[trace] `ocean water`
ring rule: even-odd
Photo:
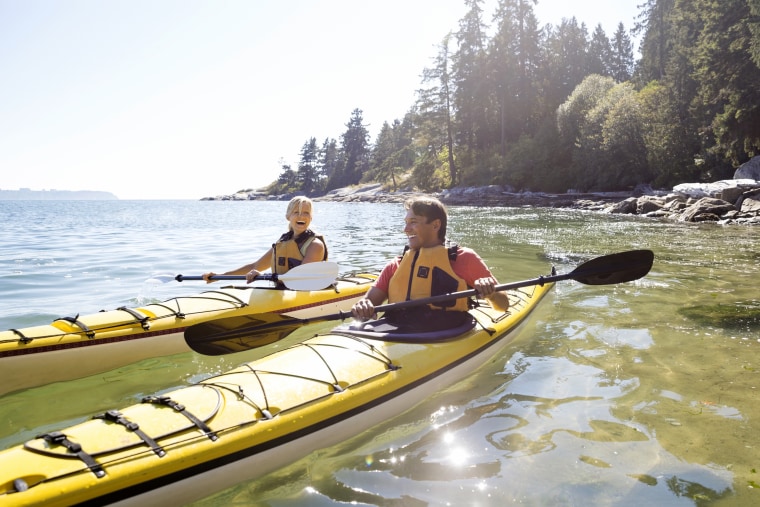
[[[546,274],[553,264],[561,274],[598,255],[645,247],[656,252],[651,274],[639,281],[612,286],[587,286],[572,281],[560,282],[515,339],[474,374],[403,414],[390,414],[387,421],[336,446],[322,449],[276,472],[199,500],[196,505],[322,506],[343,504],[393,506],[442,505],[756,505],[760,500],[760,451],[756,442],[760,426],[760,300],[757,295],[760,228],[688,224],[556,209],[451,207],[449,237],[478,251],[502,284]],[[142,201],[0,201],[0,241],[0,326],[4,329],[48,323],[56,318],[157,301],[206,289],[205,283],[193,282],[158,284],[147,282],[154,274],[198,274],[235,268],[256,258],[286,229],[285,202]],[[244,362],[244,354],[207,358],[188,353],[142,361],[104,374],[11,393],[0,398],[0,448],[18,444],[40,432],[59,429],[107,409],[123,407],[148,394],[190,383]],[[345,271],[378,269],[404,246],[402,204],[316,203],[313,228],[327,236],[330,256]]]

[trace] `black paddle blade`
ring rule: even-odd
[[[566,276],[571,279],[587,285],[602,285],[622,283],[636,280],[646,275],[651,269],[655,254],[650,250],[632,250],[600,257],[591,260],[579,266]]]
[[[351,317],[351,312],[342,312],[305,319],[292,318],[272,313],[265,313],[247,316],[223,318],[190,326],[185,331],[185,339],[190,349],[205,355],[221,355],[263,346],[284,338],[299,328],[312,323],[346,319]],[[588,261],[567,274],[544,276],[535,279],[496,286],[496,290],[501,291],[571,279],[587,285],[606,285],[633,281],[646,275],[652,267],[654,256],[651,250],[633,250],[599,257]],[[392,303],[376,307],[377,312],[385,312],[390,310],[441,302],[476,295],[474,289],[414,300]]]
[[[184,331],[185,341],[192,350],[204,355],[214,356],[249,350],[267,345],[281,340],[303,325],[303,321],[273,313],[264,313],[248,316],[242,316],[220,319],[191,326]]]

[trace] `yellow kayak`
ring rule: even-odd
[[[554,284],[548,283],[506,291],[511,305],[506,313],[491,308],[487,300],[476,300],[477,306],[470,310],[471,321],[456,329],[410,336],[361,330],[344,325],[195,384],[146,398],[139,404],[99,414],[81,424],[51,432],[0,453],[0,505],[180,505],[273,471],[313,451],[337,443],[413,406],[434,393],[468,375],[513,338],[515,332]],[[352,283],[363,287],[361,278],[341,282],[345,294]],[[142,314],[159,310],[144,308]]]
[[[144,359],[190,351],[183,334],[186,327],[202,323],[268,312],[299,318],[309,318],[336,311],[348,310],[367,290],[376,277],[372,274],[354,274],[337,277],[337,265],[333,263],[311,263],[292,269],[291,285],[312,290],[290,290],[279,284],[228,286],[132,308],[123,307],[87,315],[60,318],[47,325],[0,331],[0,395],[10,392],[58,381],[80,378],[109,370]],[[324,284],[324,266],[331,264],[336,273],[328,276],[328,281]]]

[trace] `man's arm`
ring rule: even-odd
[[[509,306],[509,301],[506,293],[493,290],[498,283],[480,256],[472,249],[460,247],[456,260],[453,264],[454,271],[482,296],[489,300],[493,307],[500,311],[506,311]]]
[[[352,312],[355,318],[364,321],[371,319],[375,316],[375,312],[374,307],[380,305],[387,300],[389,283],[398,266],[398,259],[390,262],[385,266],[375,282],[363,298],[356,303],[352,308]]]

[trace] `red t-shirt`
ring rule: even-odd
[[[482,258],[472,249],[462,247],[458,247],[456,259],[451,264],[453,271],[466,282],[469,287],[473,287],[475,280],[486,277],[491,277],[492,275]],[[373,285],[387,294],[389,291],[389,283],[391,278],[395,273],[400,263],[400,258],[398,257],[386,264],[376,281]]]

